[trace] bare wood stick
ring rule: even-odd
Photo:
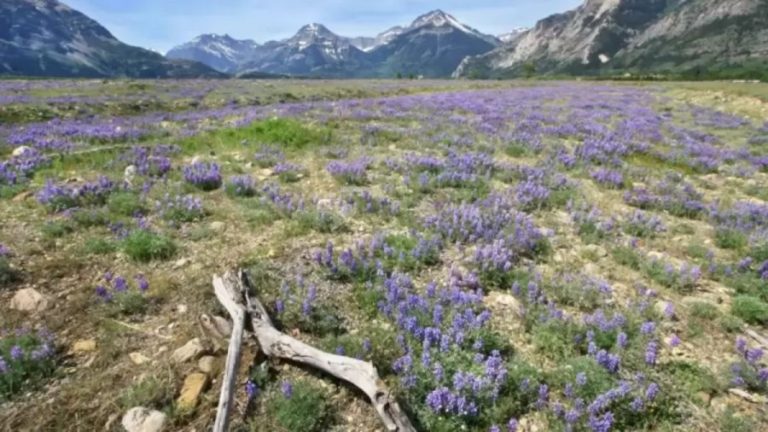
[[[761,344],[764,348],[768,348],[768,339],[759,334],[755,331],[751,329],[748,329],[744,332],[751,337],[756,341]]]
[[[214,290],[218,299],[227,310],[233,321],[233,325],[228,349],[225,369],[213,432],[224,432],[228,430],[230,408],[233,400],[237,370],[239,365],[246,314],[245,306],[235,300],[240,296],[238,292],[233,290],[233,285],[214,275],[213,282]]]
[[[218,280],[230,285],[225,289],[217,288],[217,298],[220,293],[232,296],[228,299],[219,299],[223,304],[242,303],[244,299],[256,339],[265,355],[304,364],[323,371],[355,386],[367,395],[388,431],[395,432],[415,432],[415,429],[393,395],[380,378],[374,366],[368,362],[324,352],[279,331],[275,328],[265,308],[258,299],[251,298],[249,294],[250,282],[246,274],[240,270],[237,275],[229,273]],[[240,295],[235,294],[239,288]]]

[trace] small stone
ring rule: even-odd
[[[176,310],[178,314],[183,314],[187,313],[188,309],[188,307],[187,306],[183,304],[178,304]]]
[[[179,397],[177,401],[179,408],[183,410],[192,410],[197,406],[200,396],[208,383],[208,378],[206,374],[202,373],[192,373],[186,377]]]
[[[176,269],[186,266],[190,261],[188,258],[181,258],[174,263],[173,268]]]
[[[589,262],[591,263],[586,263],[583,268],[583,272],[588,275],[598,275],[600,274],[600,270],[598,266],[593,263]]]
[[[212,374],[216,368],[216,357],[210,356],[202,356],[198,362],[198,368],[203,372],[207,374]]]
[[[124,181],[129,185],[133,185],[133,181],[134,181],[136,176],[137,170],[136,166],[132,165],[130,165],[125,168],[124,173]]]
[[[520,303],[514,296],[496,291],[491,291],[488,295],[484,297],[484,302],[489,306],[496,306],[498,307],[512,310],[516,314],[522,310],[522,307]]]
[[[696,395],[697,398],[706,405],[710,405],[709,404],[711,400],[711,395],[708,393],[703,391],[699,391]]]
[[[196,338],[191,340],[186,344],[178,349],[172,354],[171,359],[174,363],[180,364],[195,359],[205,352],[205,349],[201,342],[199,338]]]
[[[87,353],[95,351],[97,345],[95,339],[85,339],[76,341],[72,346],[71,352],[77,354]]]
[[[32,288],[27,288],[17,291],[11,300],[10,305],[11,309],[26,312],[41,312],[48,308],[49,304],[48,298],[44,296],[36,290]]]
[[[150,361],[151,359],[142,354],[138,352],[133,352],[129,354],[129,356],[130,360],[136,365],[141,365],[146,363]]]
[[[583,247],[583,251],[587,254],[594,256],[598,258],[603,258],[607,256],[607,252],[604,247],[597,245],[591,244]]]
[[[216,231],[223,231],[226,226],[224,222],[218,221],[212,221],[209,226],[211,230]]]
[[[167,417],[164,413],[142,407],[136,407],[129,410],[124,416],[122,420],[122,425],[126,430],[128,432],[161,432],[165,427]]]
[[[30,147],[26,146],[20,146],[18,147],[17,147],[13,150],[12,155],[13,157],[17,157],[21,156],[25,153],[32,150]]]

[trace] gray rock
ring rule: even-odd
[[[22,155],[28,151],[33,149],[27,146],[20,146],[18,147],[17,147],[13,150],[12,155],[13,157],[17,157]]]
[[[17,291],[11,300],[10,305],[11,309],[26,312],[41,312],[47,309],[50,302],[48,298],[32,288],[27,288]]]
[[[127,432],[160,432],[164,430],[168,416],[161,412],[142,407],[134,407],[125,414],[122,420],[122,425]]]
[[[191,340],[181,347],[174,351],[170,359],[175,363],[180,364],[197,358],[205,352],[206,350],[199,338],[196,338]]]
[[[198,366],[199,370],[207,374],[212,374],[216,367],[216,357],[210,356],[202,356],[198,362]]]
[[[129,185],[133,185],[133,181],[135,180],[137,170],[136,166],[132,165],[130,165],[125,168],[124,173],[124,181]]]

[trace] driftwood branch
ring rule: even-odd
[[[222,277],[214,277],[214,286],[217,298],[231,314],[230,307],[238,306],[244,309],[246,315],[250,317],[254,335],[265,355],[291,361],[318,369],[355,386],[367,395],[388,431],[395,432],[415,432],[414,427],[384,383],[371,363],[344,356],[327,353],[311,346],[279,331],[275,328],[266,310],[259,300],[249,296],[250,282],[246,274],[241,271],[235,274],[231,272]]]
[[[239,364],[246,314],[245,306],[235,301],[240,295],[232,286],[217,276],[214,276],[213,281],[214,290],[218,299],[227,310],[233,321],[231,336],[229,344],[224,374],[213,432],[224,432],[228,431],[229,413],[234,393],[237,371]]]

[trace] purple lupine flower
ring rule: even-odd
[[[127,291],[128,287],[126,279],[121,276],[118,276],[114,279],[113,286],[116,292],[123,292]]]
[[[669,341],[669,345],[672,347],[676,347],[680,345],[681,341],[681,339],[675,334],[674,334],[670,337]]]
[[[578,421],[581,416],[581,412],[580,412],[576,409],[571,409],[566,412],[564,416],[564,419],[568,427],[572,428],[574,424]]]
[[[451,411],[455,405],[456,401],[455,395],[446,387],[443,387],[436,389],[429,393],[426,398],[426,404],[433,412],[438,414]]]
[[[653,340],[647,343],[645,354],[645,361],[648,365],[655,366],[657,359],[657,342]]]
[[[538,392],[538,398],[536,403],[537,409],[541,410],[547,405],[549,398],[549,392],[548,385],[544,384],[540,384]]]
[[[621,348],[625,348],[627,345],[628,341],[628,337],[625,332],[620,332],[617,336],[617,345]]]
[[[593,432],[606,432],[610,431],[614,421],[614,417],[611,411],[605,413],[601,416],[591,415],[589,421],[589,426]]]
[[[285,380],[281,383],[281,391],[283,395],[286,399],[290,399],[292,397],[293,393],[293,387],[292,385],[289,381]]]
[[[643,411],[644,407],[644,402],[642,398],[638,397],[637,397],[631,402],[630,406],[633,412],[639,412]]]
[[[745,358],[749,364],[754,365],[761,359],[764,353],[762,349],[758,348],[754,348],[752,349],[748,349],[745,354]]]
[[[14,345],[11,349],[10,352],[10,356],[13,361],[18,361],[22,359],[24,355],[23,349],[18,345]]]
[[[281,299],[277,299],[275,302],[275,308],[278,315],[281,315],[284,311],[285,310],[284,301]]]
[[[656,324],[652,321],[647,321],[642,324],[640,329],[642,333],[647,335],[652,334],[655,330]]]
[[[665,307],[664,310],[664,316],[669,319],[672,319],[675,315],[675,308],[673,303],[671,302],[667,302]]]
[[[737,352],[744,354],[746,353],[747,347],[747,343],[746,339],[740,336],[736,338],[736,348]]]
[[[183,175],[186,182],[206,191],[218,189],[222,183],[222,177],[220,171],[219,165],[215,163],[201,162],[195,162],[189,165],[188,165],[183,168]]]
[[[107,289],[104,286],[100,285],[95,288],[96,293],[102,300],[107,301],[111,300],[111,296]]]
[[[660,390],[659,386],[655,383],[651,383],[647,388],[645,394],[645,398],[647,401],[651,401],[655,399],[658,394]]]
[[[246,393],[249,401],[254,399],[258,394],[259,390],[257,385],[252,381],[248,380],[245,387]]]
[[[586,373],[582,372],[578,372],[576,376],[576,382],[579,386],[583,386],[586,385],[587,381],[587,378]]]
[[[135,277],[138,287],[138,289],[142,292],[146,292],[149,288],[149,283],[145,276],[141,274],[140,274]]]
[[[763,368],[758,371],[758,381],[763,384],[765,385],[768,381],[768,368]]]
[[[517,432],[518,428],[518,423],[517,419],[511,417],[507,424],[507,428],[508,432]]]
[[[489,432],[501,432],[501,430],[499,426],[497,425],[493,425],[489,428]]]

